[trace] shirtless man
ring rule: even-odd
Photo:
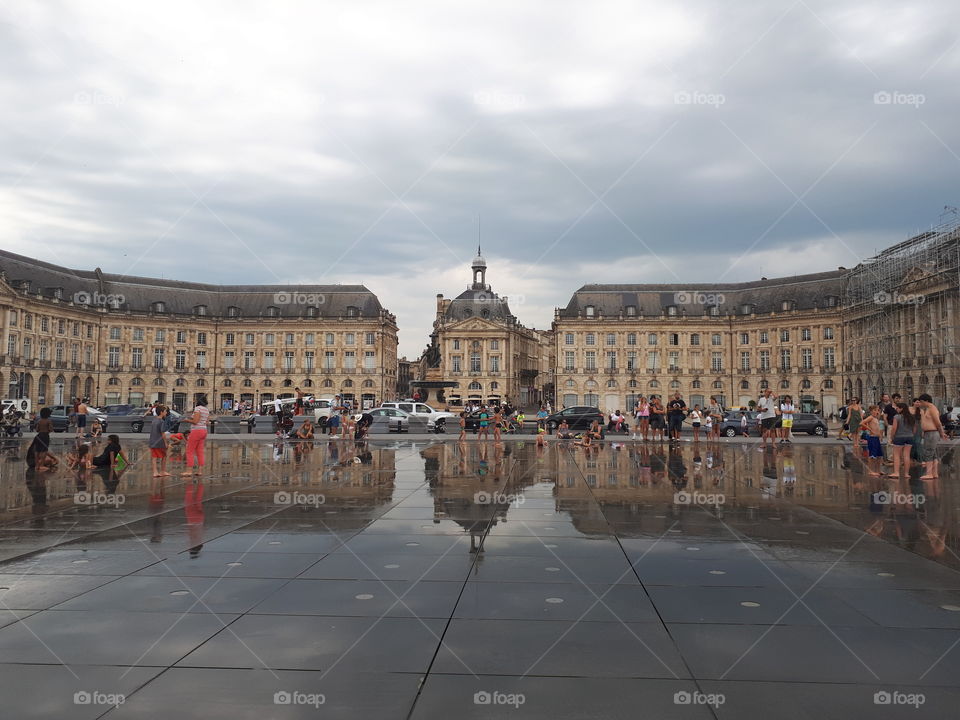
[[[939,475],[939,461],[937,457],[937,445],[940,438],[949,439],[940,420],[940,414],[937,408],[932,402],[932,397],[926,393],[922,393],[918,398],[921,414],[921,430],[923,435],[922,442],[921,457],[923,464],[923,474],[920,479],[925,480],[937,479]]]

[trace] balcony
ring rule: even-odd
[[[678,366],[668,366],[667,370],[668,374],[673,374],[677,375],[683,373],[683,369]]]
[[[604,368],[604,373],[608,375],[615,375],[619,373],[619,370],[616,368]]]
[[[742,375],[746,375],[751,373],[751,369],[749,367],[743,368],[745,367],[740,367],[738,370],[738,374]]]
[[[659,372],[658,371],[657,369],[647,369],[646,372],[647,374],[651,375],[655,375]]]
[[[81,370],[81,363],[77,362],[71,362],[69,367],[73,370]]]

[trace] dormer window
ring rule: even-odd
[[[227,317],[232,318],[236,318],[240,317],[241,313],[240,308],[235,306],[229,306],[227,309]]]
[[[54,298],[59,300],[63,298],[63,288],[57,287],[50,289],[51,293]]]
[[[280,317],[280,309],[274,306],[270,306],[266,308],[266,317]]]
[[[358,307],[354,306],[347,306],[347,317],[354,317],[359,316],[360,312]]]
[[[193,313],[197,316],[206,316],[208,313],[208,309],[206,305],[198,305],[193,308]]]
[[[794,302],[791,300],[784,300],[781,304],[782,311],[790,311],[794,309]]]
[[[306,313],[306,317],[311,318],[317,318],[319,314],[317,306],[307,306]]]
[[[837,296],[829,295],[825,298],[826,307],[836,307],[838,304],[838,300]]]
[[[629,305],[625,307],[626,312],[626,316],[631,317],[635,317],[637,314],[637,307],[634,305]]]
[[[718,305],[713,305],[708,307],[708,314],[715,317],[720,315],[720,309]]]
[[[150,306],[152,311],[156,313],[161,313],[165,312],[165,303],[161,301],[155,301]]]
[[[463,310],[463,314],[465,318],[468,318],[472,316],[472,311],[470,308],[466,308]],[[348,315],[349,317],[349,312]]]
[[[740,311],[742,315],[748,315],[753,314],[754,310],[754,306],[749,303],[745,303],[740,306]]]
[[[29,292],[31,284],[31,280],[21,280],[18,284],[21,291],[25,292]]]
[[[595,306],[591,305],[587,305],[585,308],[585,315],[587,318],[591,318],[595,317]]]
[[[670,305],[665,308],[667,315],[672,317],[678,315],[678,308],[674,305]]]

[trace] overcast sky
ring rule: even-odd
[[[960,67],[960,6],[954,1],[767,0],[647,2],[229,2],[23,2],[0,5],[0,247],[71,267],[208,282],[365,283],[399,319],[401,353],[417,357],[426,342],[438,292],[452,298],[467,286],[480,222],[489,280],[527,326],[549,327],[555,308],[585,282],[712,282],[745,280],[846,267],[938,221],[945,205],[960,205],[960,130],[957,85]]]

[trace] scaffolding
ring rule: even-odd
[[[960,211],[948,206],[935,226],[887,249],[863,262],[847,274],[843,308],[846,346],[854,355],[843,360],[848,392],[874,402],[873,395],[900,390],[904,395],[929,391],[940,402],[950,402],[960,390],[953,390],[960,377],[960,334],[955,324],[960,308]],[[915,376],[919,377],[919,386],[914,385]]]

